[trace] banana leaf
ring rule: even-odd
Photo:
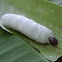
[[[30,44],[27,46],[28,48],[30,49],[30,47],[33,49],[34,47],[35,51],[39,51],[36,53],[35,52],[32,52],[32,53],[35,53],[35,56],[36,54],[38,55],[36,57],[38,57],[39,58],[39,55],[38,54],[40,54],[40,58],[42,58],[42,54],[44,57],[43,58],[45,59],[45,61],[51,60],[50,61],[56,61],[60,56],[62,56],[62,47],[61,46],[62,46],[62,42],[61,41],[62,41],[61,35],[62,36],[62,21],[61,20],[62,20],[62,17],[61,17],[62,16],[62,7],[59,6],[52,3],[51,2],[49,2],[47,0],[2,0],[0,1],[0,20],[3,14],[5,14],[5,13],[15,13],[15,14],[20,14],[23,15],[36,21],[37,22],[49,28],[49,29],[51,29],[56,37],[57,37],[58,40],[58,45],[55,48],[54,46],[50,45],[51,44],[43,45],[43,44],[36,43],[36,42],[26,37],[26,36],[18,32],[15,31],[6,27],[7,29],[10,30],[12,33],[16,35],[11,35],[5,32],[5,31],[0,28],[0,30],[2,32],[2,34],[0,34],[2,36],[0,37],[2,40],[5,41],[5,39],[7,40],[9,36],[9,37],[12,38],[12,41],[14,41],[14,39],[13,38],[16,38],[17,39],[17,38],[23,39],[24,42],[25,42],[26,44]],[[14,54],[15,55],[14,51],[15,52],[15,50],[13,51],[13,49],[10,50],[8,47],[10,53],[7,53],[7,50],[6,53],[4,54],[4,56],[3,56],[3,54],[1,55],[3,57],[1,58],[3,60],[2,58],[4,57],[5,58],[6,56],[7,55],[8,58],[8,54],[13,55]],[[22,59],[18,58],[18,59],[16,58],[17,60],[15,60],[15,62],[18,62],[18,61],[20,62],[19,60],[21,60],[22,61]],[[26,59],[26,56],[20,57],[24,59]],[[18,53],[17,49],[18,50],[18,47],[16,47],[17,48],[16,53]],[[10,39],[7,42],[9,41],[11,43],[11,40]],[[36,62],[36,61],[31,61],[31,62]],[[8,60],[7,58],[5,59],[4,60]],[[11,48],[15,48],[11,46]],[[16,42],[19,40],[16,40]],[[33,58],[32,60],[36,58]],[[39,62],[41,62],[42,59]],[[8,46],[9,44],[7,43]],[[2,31],[4,31],[3,33]],[[12,36],[14,36],[14,37],[12,37]],[[29,48],[28,46],[30,46]],[[13,53],[11,54],[11,52]],[[15,57],[13,56],[13,58]],[[27,57],[29,57],[28,55]],[[11,60],[10,58],[9,60]],[[29,61],[31,60],[29,59]],[[47,58],[48,60],[46,60]],[[5,46],[5,43],[4,43]],[[5,49],[5,48],[2,48]],[[22,53],[19,53],[22,54]],[[0,61],[3,62],[3,61]],[[4,36],[6,36],[4,37]],[[24,48],[26,48],[24,47]],[[30,54],[32,54],[30,53]],[[36,59],[36,60],[38,60]],[[4,33],[4,34],[3,34]],[[11,37],[10,36],[11,36]],[[6,37],[6,38],[5,38]],[[5,39],[4,38],[5,38]],[[21,41],[21,40],[20,41]],[[21,45],[20,45],[21,46]],[[33,47],[33,48],[32,48]],[[21,49],[21,48],[20,48]],[[2,51],[1,51],[2,52]],[[3,51],[4,52],[4,51]],[[13,51],[13,52],[12,51]],[[21,51],[20,51],[21,52]],[[5,57],[4,56],[5,56]],[[23,58],[24,57],[24,58]],[[45,57],[45,58],[44,58]],[[46,59],[45,59],[46,58]],[[14,59],[13,60],[14,60]],[[18,59],[19,59],[19,60]],[[7,61],[6,61],[7,62]],[[27,61],[26,61],[27,62]]]
[[[58,5],[62,6],[62,0],[47,0]]]
[[[0,62],[50,62],[42,56],[43,55],[40,55],[38,51],[37,51],[31,46],[27,43],[25,43],[27,42],[22,39],[14,35],[10,34],[2,29],[0,27]]]

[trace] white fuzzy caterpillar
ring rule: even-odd
[[[22,33],[28,37],[36,41],[37,42],[42,43],[46,44],[44,43],[50,43],[48,42],[52,40],[49,40],[50,37],[54,38],[54,36],[51,30],[50,30],[46,27],[42,25],[41,25],[38,23],[37,23],[31,19],[29,19],[26,17],[21,15],[11,14],[6,14],[2,16],[1,22],[1,26],[6,26],[15,30],[20,31],[18,32]]]

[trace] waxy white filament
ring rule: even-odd
[[[2,26],[6,26],[15,30],[20,31],[18,32],[22,33],[28,37],[36,41],[36,42],[43,43],[49,43],[48,37],[49,38],[50,37],[54,37],[52,31],[48,29],[48,28],[44,26],[39,24],[40,23],[37,23],[34,21],[33,20],[21,15],[11,14],[6,14],[2,16],[1,24]]]

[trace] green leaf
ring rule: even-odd
[[[4,30],[0,27],[0,62],[50,62],[46,59],[36,50],[25,41],[17,36],[10,34]],[[0,0],[0,20],[2,16],[2,15],[6,13],[11,12],[12,14],[13,8],[11,5],[7,4],[7,1],[4,0]],[[16,11],[15,10],[15,12],[16,12]]]
[[[26,42],[22,39],[14,35],[7,33],[7,32],[0,28],[0,62],[42,62],[40,61],[45,62],[50,62],[47,60],[34,49]]]
[[[1,4],[0,2],[0,7],[1,11],[0,12],[1,12],[1,16],[5,13],[9,12],[12,13],[20,14],[28,17],[29,18],[30,18],[43,25],[47,27],[52,30],[55,36],[56,38],[57,36],[58,41],[58,45],[59,46],[55,47],[51,45],[50,44],[46,45],[39,44],[34,41],[19,33],[10,29],[8,29],[12,31],[10,32],[14,32],[13,33],[21,38],[22,38],[26,41],[32,46],[37,49],[40,53],[41,56],[41,53],[44,57],[52,61],[56,61],[61,55],[62,57],[62,45],[61,47],[62,43],[61,45],[62,41],[61,43],[62,39],[61,36],[62,38],[62,20],[61,22],[62,18],[61,15],[62,17],[62,7],[59,6],[49,2],[46,0],[4,0],[6,1],[2,0]]]
[[[47,0],[58,5],[62,6],[62,0]]]

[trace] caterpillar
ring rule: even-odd
[[[39,43],[41,43],[46,44],[44,43],[49,43],[54,46],[58,44],[58,41],[57,40],[54,36],[52,31],[46,27],[45,26],[41,25],[38,23],[34,21],[33,20],[26,17],[22,15],[12,14],[5,14],[2,16],[1,23],[1,24],[2,29],[5,25],[6,26],[20,32],[21,33],[34,40]],[[8,30],[6,29],[5,29],[6,31]],[[3,27],[2,28],[2,26],[3,26]]]

